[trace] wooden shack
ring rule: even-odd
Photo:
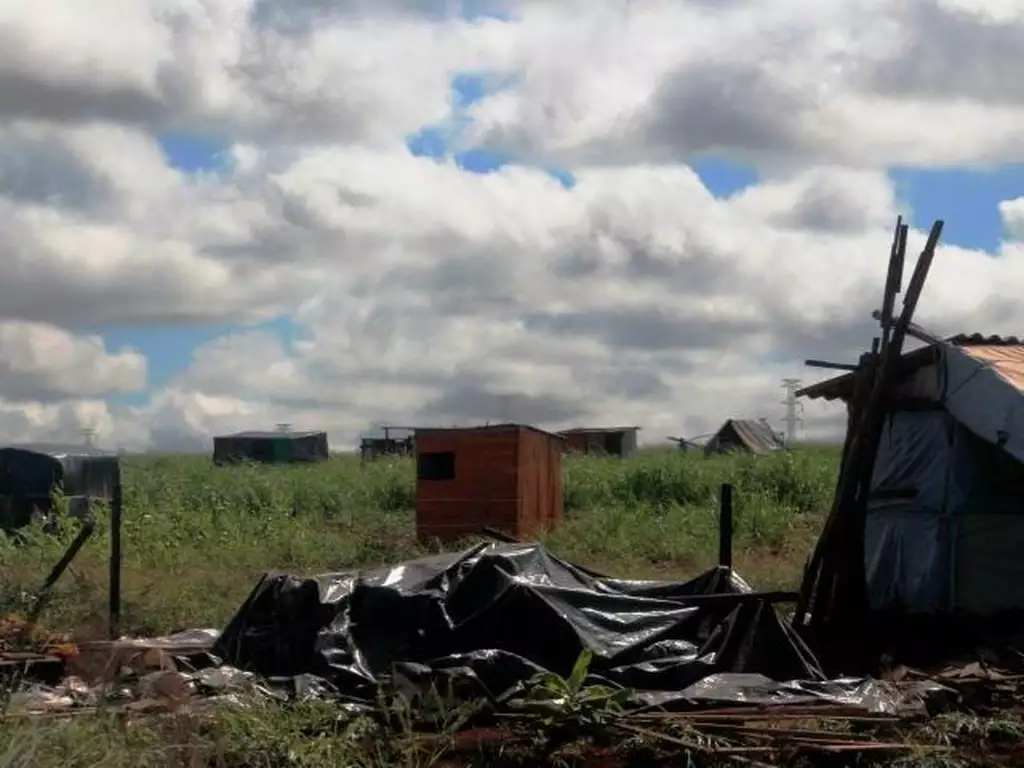
[[[635,455],[638,447],[638,426],[627,427],[581,427],[558,432],[564,438],[563,451],[567,453],[577,453],[628,458]]]
[[[516,424],[501,424],[481,427],[417,429],[415,433],[417,476],[416,504],[418,536],[422,539],[435,538],[446,541],[477,534],[485,527],[496,529],[518,539],[529,539],[541,531],[558,527],[563,517],[562,440],[559,436],[533,427]]]
[[[774,431],[768,422],[764,420],[731,419],[726,421],[705,445],[704,450],[706,456],[736,452],[763,456],[786,450],[784,438]]]

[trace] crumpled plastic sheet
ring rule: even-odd
[[[484,543],[461,553],[436,555],[377,570],[337,572],[308,578],[266,573],[217,640],[212,651],[229,664],[271,678],[321,679],[324,687],[354,706],[372,703],[383,685],[421,691],[429,687],[500,702],[516,695],[530,676],[546,670],[567,677],[582,650],[593,653],[590,681],[633,689],[635,706],[645,707],[679,701],[766,704],[800,701],[834,701],[884,712],[899,706],[900,694],[864,681],[826,681],[813,654],[766,600],[701,600],[699,596],[750,593],[750,587],[727,569],[715,568],[688,582],[614,580],[562,560],[538,544]]]
[[[936,693],[947,690],[942,686],[925,680],[907,684],[899,684],[887,681],[861,678],[843,678],[821,681],[806,681],[794,680],[778,682],[759,674],[743,673],[720,673],[711,675],[679,692],[664,691],[640,693],[638,698],[649,707],[663,707],[680,702],[723,704],[788,705],[810,705],[827,704],[864,709],[874,714],[903,715],[926,711],[928,702]]]
[[[166,636],[147,638],[134,638],[124,637],[116,641],[120,646],[162,650],[170,653],[176,653],[185,654],[191,652],[197,652],[210,651],[220,635],[220,630],[206,628],[182,630]]]
[[[156,705],[163,708],[172,703],[198,699],[206,703],[218,702],[244,706],[254,698],[285,700],[293,698],[292,691],[278,690],[262,684],[252,673],[226,666],[219,666],[190,671],[156,670],[139,675],[100,681],[91,686],[76,676],[66,677],[57,687],[37,684],[24,684],[11,693],[7,706],[7,712],[33,714],[68,712],[75,709],[94,708],[102,702],[105,706],[125,705],[129,708],[138,705]]]

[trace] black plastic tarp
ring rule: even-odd
[[[48,512],[53,491],[60,491],[65,497],[80,498],[86,497],[109,502],[120,477],[120,461],[117,455],[89,446],[71,446],[38,443],[0,446],[0,496],[4,501],[5,514],[0,524],[7,529],[20,527],[28,523],[33,507]]]
[[[660,703],[686,695],[735,700],[756,700],[755,689],[771,702],[793,697],[828,698],[813,686],[827,684],[816,659],[765,599],[709,596],[751,594],[748,585],[725,569],[714,569],[688,582],[625,581],[607,578],[561,560],[538,544],[485,543],[461,553],[432,556],[377,570],[332,573],[309,578],[267,573],[219,637],[213,652],[232,665],[270,677],[313,675],[325,679],[347,698],[371,702],[382,683],[397,675],[458,677],[482,688],[480,693],[500,701],[536,672],[546,670],[566,677],[584,648],[592,652],[591,674],[597,679],[636,690],[639,702]],[[786,691],[772,681],[809,680],[813,687]],[[708,686],[716,673],[723,673],[714,695]],[[739,689],[727,681],[735,672],[743,683]]]
[[[300,432],[254,432],[250,431],[214,437],[214,462],[218,464],[229,464],[247,460],[268,463],[312,462],[327,459],[329,455],[329,447],[326,433],[322,431]]]

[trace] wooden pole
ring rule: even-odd
[[[110,550],[109,573],[109,624],[108,629],[111,640],[117,640],[120,634],[121,604],[122,551],[121,530],[122,526],[123,492],[121,480],[120,468],[118,468],[117,478],[113,490],[113,496],[110,507]]]
[[[874,340],[871,352],[862,358],[853,396],[849,403],[849,421],[834,503],[806,572],[793,622],[794,626],[801,627],[809,610],[811,617],[811,632],[816,635],[827,626],[840,623],[852,628],[857,626],[859,613],[866,607],[863,542],[865,516],[872,475],[885,416],[885,402],[919,298],[929,271],[943,226],[941,219],[935,222],[910,280],[899,319],[891,321],[896,297],[901,288],[907,229],[900,218],[897,222],[883,297],[883,310],[879,313],[883,328],[882,338]]]
[[[731,570],[733,565],[733,486],[729,483],[723,483],[720,490],[719,539],[719,565]]]

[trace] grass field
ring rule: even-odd
[[[127,634],[152,635],[189,627],[221,627],[232,616],[263,571],[310,573],[390,563],[424,553],[414,538],[413,465],[407,460],[361,466],[356,458],[337,458],[318,466],[214,468],[206,457],[138,457],[125,460],[124,585],[124,629]],[[714,562],[717,552],[717,494],[722,482],[733,482],[735,498],[735,564],[741,575],[758,588],[795,587],[833,495],[839,449],[814,447],[770,458],[730,457],[706,459],[669,450],[651,450],[630,461],[569,457],[565,467],[566,523],[545,541],[560,556],[615,576],[671,578],[693,576]],[[445,762],[435,743],[411,738],[401,729],[382,732],[356,722],[340,723],[335,706],[314,703],[290,708],[272,707],[155,719],[128,727],[120,716],[102,713],[65,722],[29,720],[9,722],[0,731],[0,768],[16,766],[261,766],[276,767],[477,765],[473,762]],[[50,628],[83,636],[100,636],[105,624],[107,573],[106,529],[102,529],[61,580],[42,621]],[[0,612],[21,612],[71,536],[61,540],[36,534],[26,547],[0,541]],[[1015,718],[1005,724],[953,722],[951,728],[973,728],[971,739],[984,740],[993,728],[1009,729],[1019,742],[1024,728]],[[891,765],[955,767],[966,763],[923,756]],[[948,732],[934,721],[935,741],[948,740]],[[359,741],[352,732],[365,726],[372,730]],[[539,763],[536,752],[522,764]],[[560,764],[574,764],[570,754]]]
[[[127,633],[154,634],[185,627],[222,627],[266,569],[308,573],[390,563],[424,553],[414,537],[414,481],[412,461],[383,461],[365,465],[350,457],[336,458],[320,465],[216,468],[206,457],[134,457],[124,462],[124,628]],[[735,559],[737,570],[758,587],[772,588],[796,583],[834,489],[838,452],[830,448],[812,448],[774,457],[704,457],[655,449],[629,461],[570,456],[565,466],[566,523],[545,542],[563,557],[616,576],[675,577],[694,575],[717,557],[717,496],[722,482],[735,484]],[[106,529],[100,530],[62,579],[45,619],[52,627],[89,633],[99,630],[105,620],[107,571]],[[38,587],[67,542],[37,535],[28,547],[0,546],[0,611],[24,611],[26,592]]]

